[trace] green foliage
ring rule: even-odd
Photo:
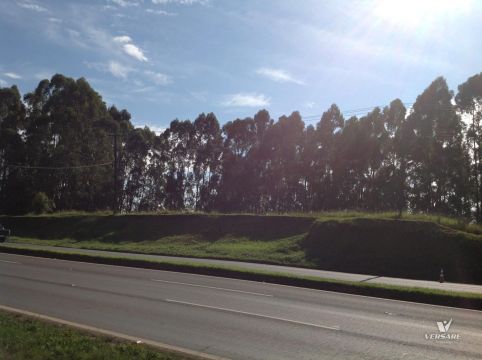
[[[455,230],[460,224],[455,220],[442,217],[406,217],[400,221],[397,211],[378,214],[349,212],[312,214],[314,216],[202,215],[68,216],[4,217],[0,220],[16,234],[11,241],[78,248],[157,254],[252,261],[376,275],[435,280],[443,267],[448,281],[482,283],[480,268],[482,261],[482,236],[479,228],[467,228],[480,234]]]
[[[17,214],[29,212],[31,196],[41,191],[50,195],[58,211],[105,211],[117,206],[121,212],[202,211],[268,213],[321,212],[351,209],[374,212],[396,211],[400,217],[405,211],[415,214],[440,214],[482,222],[481,136],[482,74],[475,75],[459,86],[455,97],[443,77],[436,78],[420,95],[409,111],[398,98],[383,108],[376,108],[363,115],[346,118],[336,104],[331,105],[315,124],[307,126],[298,111],[274,121],[265,109],[251,117],[229,121],[221,127],[214,113],[202,113],[194,121],[174,119],[165,131],[158,135],[148,128],[134,129],[129,111],[106,106],[101,97],[83,78],[75,80],[56,73],[50,80],[42,80],[34,91],[26,94],[23,102],[17,87],[0,88],[0,213]],[[461,116],[470,116],[471,123],[466,127]],[[114,139],[118,139],[118,147],[114,152]]]
[[[52,200],[43,192],[39,192],[34,195],[34,196],[32,200],[31,209],[33,213],[38,214],[43,214],[50,213],[52,212],[54,208],[54,204]]]
[[[306,251],[306,257],[317,264],[321,268],[329,270],[419,279],[436,280],[442,267],[445,274],[450,274],[450,282],[482,283],[482,275],[479,270],[482,262],[482,236],[457,231],[432,223],[412,220],[404,221],[385,219],[347,218],[343,220],[327,220],[317,221],[313,226],[303,242],[303,247]]]
[[[470,172],[468,176],[470,184],[470,193],[475,209],[475,218],[477,222],[482,222],[482,199],[481,156],[482,130],[481,126],[482,116],[482,72],[471,77],[464,83],[458,86],[459,91],[455,99],[460,110],[470,121],[466,132],[467,146],[471,155],[470,168]]]
[[[126,360],[130,359],[149,360],[165,360],[188,359],[182,356],[158,351],[141,344],[134,344],[100,336],[95,336],[60,325],[56,325],[9,313],[0,312],[0,358],[13,360],[42,359],[72,360],[103,359],[113,359]]]

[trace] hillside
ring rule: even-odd
[[[462,231],[424,219],[395,219],[388,216],[354,214],[319,214],[315,216],[284,216],[181,214],[163,215],[124,215],[118,216],[92,215],[0,217],[0,222],[14,231],[10,241],[85,248],[199,257],[232,259],[317,268],[329,270],[408,278],[436,280],[442,266],[448,282],[482,283],[482,235],[478,235],[478,228],[465,229],[475,232]],[[451,222],[444,219],[444,224],[460,227],[457,222]]]

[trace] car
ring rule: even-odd
[[[4,242],[10,234],[10,230],[5,228],[4,226],[0,224],[0,242]]]

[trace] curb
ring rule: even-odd
[[[24,310],[2,305],[0,305],[0,310],[5,312],[24,316],[47,322],[66,326],[93,334],[107,337],[119,339],[129,342],[145,344],[156,349],[165,351],[176,354],[187,356],[193,359],[210,360],[228,360],[228,359],[188,349],[155,341],[136,337],[87,325],[76,323],[53,317]]]
[[[412,288],[407,289],[401,288],[387,288],[370,285],[358,285],[347,282],[335,281],[324,279],[317,280],[308,278],[296,277],[291,277],[287,275],[245,271],[220,267],[203,266],[168,262],[156,262],[134,259],[105,257],[72,253],[55,252],[46,250],[11,248],[0,246],[0,252],[15,254],[76,261],[109,265],[114,265],[157,270],[162,270],[238,279],[315,289],[366,296],[413,302],[478,310],[482,310],[482,298],[477,298],[428,293]]]

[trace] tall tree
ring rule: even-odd
[[[386,168],[389,173],[388,189],[387,190],[388,197],[393,193],[393,198],[388,203],[390,208],[397,209],[400,217],[407,206],[407,180],[410,163],[408,158],[413,138],[413,132],[407,123],[406,118],[407,110],[399,98],[391,102],[389,106],[385,108],[383,113],[385,118],[386,126],[390,138],[390,142],[387,157],[387,164]]]
[[[155,133],[151,132],[147,127],[143,129],[136,129],[130,132],[125,145],[125,151],[126,155],[124,159],[125,178],[123,184],[123,204],[122,208],[129,212],[139,209],[141,203],[143,203],[147,193],[149,192],[148,185],[148,178],[147,174],[150,160],[150,151],[155,138]]]
[[[31,185],[47,193],[55,202],[57,209],[77,209],[92,210],[105,208],[110,202],[112,189],[110,178],[111,170],[109,166],[96,166],[83,168],[88,165],[109,164],[112,160],[112,139],[106,128],[110,117],[106,107],[99,94],[95,92],[83,78],[76,80],[55,74],[50,81],[42,80],[34,92],[25,96],[29,125],[27,129],[28,163],[33,166],[66,168],[61,171],[46,172],[41,170],[31,172]]]
[[[169,145],[169,151],[168,156],[169,160],[167,177],[166,182],[166,207],[170,209],[180,210],[181,209],[190,208],[194,207],[193,198],[193,145],[195,130],[192,122],[188,120],[183,121],[175,120],[171,122],[169,129],[162,134],[166,139]]]
[[[25,108],[21,100],[20,93],[15,85],[10,88],[0,88],[0,212],[18,214],[28,210],[29,194],[25,191],[26,183],[26,178],[25,169],[13,165],[25,165],[26,153],[25,144],[23,140],[23,134],[25,127]]]
[[[340,164],[335,164],[336,158],[335,154],[336,150],[337,140],[340,136],[345,124],[344,118],[339,108],[336,104],[332,104],[328,110],[323,113],[320,120],[316,126],[316,133],[312,135],[316,136],[316,149],[313,149],[316,153],[313,164],[315,175],[313,186],[316,192],[316,198],[314,206],[316,210],[323,210],[336,207],[337,199],[336,197],[337,193],[336,189],[337,185],[334,180],[334,169]]]
[[[482,115],[482,72],[471,77],[465,82],[458,87],[458,93],[455,99],[458,106],[464,116],[469,117],[469,126],[466,133],[467,143],[471,156],[471,175],[470,175],[475,208],[475,218],[478,223],[482,222],[482,200],[481,195],[482,191],[481,170],[481,153],[482,131],[481,127]]]
[[[255,192],[256,182],[250,170],[249,162],[250,154],[256,144],[256,136],[254,120],[250,118],[238,119],[226,123],[223,127],[224,140],[222,156],[222,171],[220,187],[220,193],[217,199],[217,208],[223,211],[252,211],[255,206],[252,196]]]
[[[301,160],[302,152],[301,147],[303,143],[304,133],[304,124],[298,112],[294,112],[289,116],[283,116],[272,126],[267,134],[265,140],[270,150],[266,177],[264,180],[271,190],[271,210],[282,212],[300,210],[303,208],[302,202],[306,197],[301,181]]]
[[[194,152],[194,164],[193,168],[194,174],[194,206],[196,210],[211,209],[216,197],[220,179],[219,175],[220,171],[222,147],[222,141],[221,130],[217,119],[213,113],[206,114],[202,113],[194,122],[194,138],[193,142]]]
[[[414,131],[414,141],[410,156],[414,163],[411,179],[412,183],[412,205],[414,209],[426,212],[431,212],[463,214],[467,212],[470,203],[467,197],[466,176],[466,161],[463,142],[463,124],[452,103],[453,95],[449,90],[444,78],[439,77],[419,96],[413,106],[413,110],[407,120]]]

